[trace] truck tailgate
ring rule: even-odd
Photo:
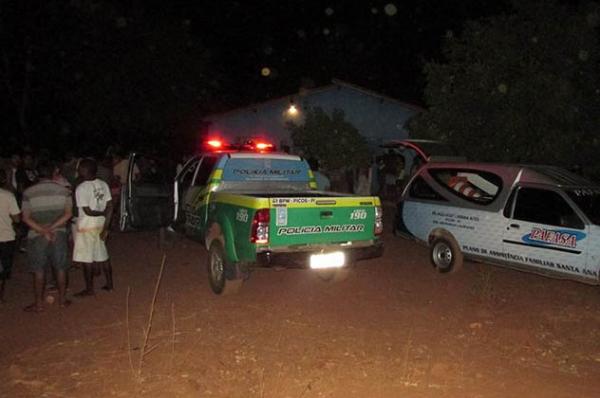
[[[377,197],[333,197],[278,197],[270,198],[270,231],[270,247],[285,246],[334,243],[353,241],[370,240],[374,238],[375,206],[380,205]]]

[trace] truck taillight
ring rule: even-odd
[[[381,235],[383,232],[383,212],[382,207],[376,205],[375,210],[375,217],[374,234],[377,235]]]
[[[258,209],[255,214],[252,222],[250,240],[253,243],[264,244],[268,243],[269,239],[269,231],[270,213],[269,209]]]

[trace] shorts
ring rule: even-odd
[[[108,260],[109,258],[105,242],[100,239],[100,235],[101,229],[86,231],[84,232],[76,231],[74,237],[73,262],[86,263],[103,262]]]
[[[0,280],[10,279],[12,268],[14,252],[15,251],[16,241],[12,241],[0,242]]]
[[[63,231],[57,231],[55,234],[55,240],[51,242],[47,240],[44,236],[39,236],[28,239],[27,248],[28,267],[30,272],[37,272],[44,271],[46,266],[50,263],[53,268],[57,271],[64,271],[68,269],[69,265],[67,258],[68,247],[67,244],[67,234]]]

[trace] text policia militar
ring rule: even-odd
[[[363,232],[365,228],[364,224],[343,224],[339,225],[331,225],[323,226],[315,225],[309,226],[287,227],[279,227],[277,230],[277,235],[300,235],[305,234],[328,233],[353,232]]]

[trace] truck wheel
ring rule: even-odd
[[[211,245],[209,250],[208,269],[208,276],[211,289],[215,294],[223,294],[225,295],[237,293],[241,287],[243,280],[241,279],[230,280],[226,279],[226,268],[230,266],[227,262],[222,244],[218,241],[214,241]]]
[[[461,268],[463,263],[463,254],[453,240],[449,240],[442,238],[437,238],[432,242],[430,252],[430,258],[434,267],[441,273],[453,272]]]

